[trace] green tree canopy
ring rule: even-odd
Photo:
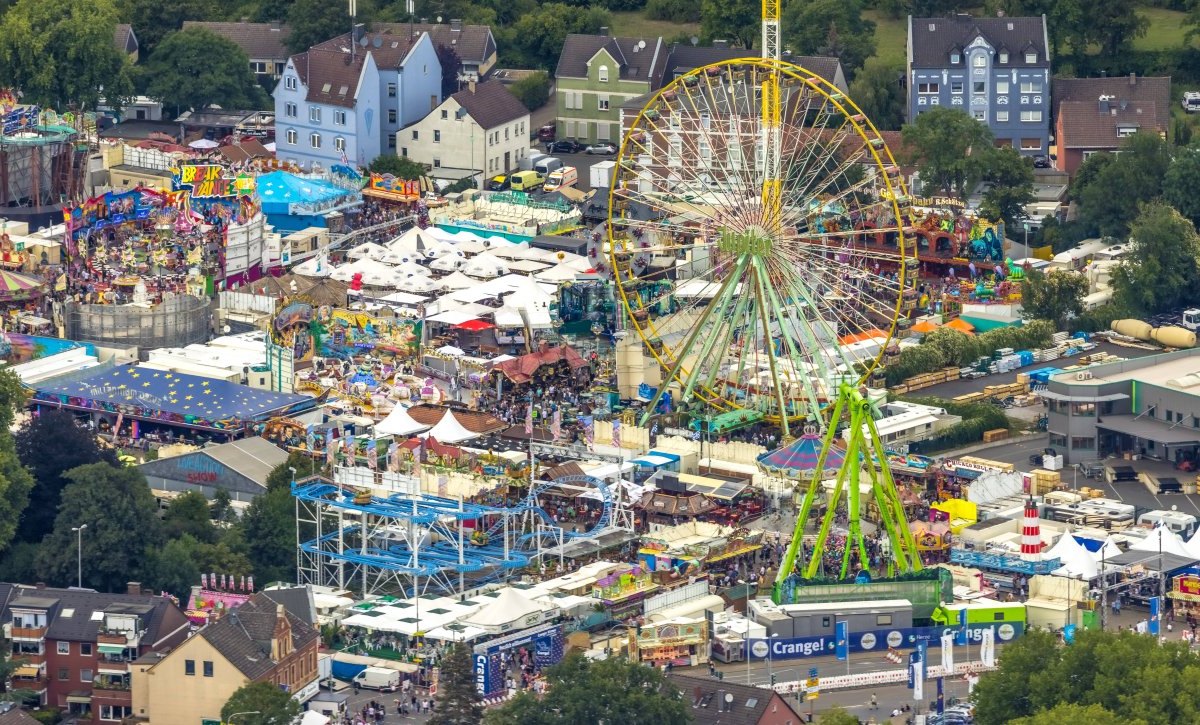
[[[372,161],[368,167],[369,171],[379,174],[390,174],[400,179],[413,180],[418,179],[426,175],[425,169],[419,164],[409,159],[393,155],[384,154]],[[298,472],[305,469],[297,468]]]
[[[573,652],[561,663],[547,670],[548,692],[541,700],[526,692],[522,693],[502,707],[488,712],[485,722],[489,725],[546,725],[572,723],[621,723],[625,725],[683,725],[691,720],[690,712],[678,690],[657,669],[620,658],[611,658],[598,662],[592,662],[578,652]]]
[[[859,0],[810,0],[806,2],[794,2],[785,5],[781,22],[782,36],[786,45],[797,54],[831,56],[839,58],[847,76],[853,78],[856,72],[875,51],[875,23],[862,17],[862,8]]]
[[[27,507],[21,517],[18,536],[23,541],[38,542],[52,529],[63,489],[70,482],[64,477],[65,472],[78,466],[101,462],[117,465],[115,453],[110,449],[101,449],[93,433],[78,423],[74,414],[68,411],[48,409],[29,419],[20,427],[14,437],[15,449],[20,461],[32,474],[34,486],[31,496],[38,502],[37,506]]]
[[[1125,239],[1142,203],[1158,198],[1163,192],[1164,179],[1171,163],[1171,150],[1167,141],[1152,133],[1140,133],[1124,140],[1120,153],[1114,156],[1105,154],[1095,156],[1084,163],[1072,186],[1072,196],[1079,201],[1079,217],[1097,234]]]
[[[163,515],[163,522],[166,535],[170,538],[177,538],[186,534],[202,542],[211,543],[217,539],[217,531],[212,522],[212,511],[209,503],[205,496],[197,491],[188,491],[174,498],[168,505]]]
[[[729,40],[732,44],[751,50],[761,38],[761,2],[757,0],[702,0],[700,7],[701,37],[710,44],[713,40]]]
[[[910,161],[918,166],[925,193],[940,193],[953,194],[962,198],[982,176],[985,162],[990,157],[994,139],[988,127],[961,110],[939,106],[920,113],[913,122],[902,129],[903,140],[910,153]]]
[[[214,104],[229,109],[265,108],[268,104],[268,98],[251,71],[248,57],[236,44],[203,28],[191,28],[169,34],[155,49],[146,62],[143,74],[147,79],[145,94],[159,100],[178,114],[188,109],[199,110]]]
[[[142,473],[133,467],[114,467],[101,462],[72,469],[64,475],[71,482],[64,488],[54,527],[46,538],[39,554],[38,569],[46,581],[59,585],[74,584],[76,580],[77,535],[71,528],[88,525],[82,536],[83,584],[104,591],[123,590],[128,580],[145,581],[147,552],[161,545],[164,539],[157,504]]]
[[[483,709],[475,681],[470,648],[463,643],[456,643],[445,658],[441,661],[437,710],[429,720],[429,725],[475,725],[481,722]]]
[[[1164,177],[1163,190],[1163,200],[1170,204],[1195,224],[1200,222],[1200,196],[1193,191],[1200,188],[1200,146],[1193,145],[1177,151],[1172,159]]]
[[[866,116],[881,130],[897,130],[901,128],[905,118],[906,100],[901,84],[904,73],[904,66],[897,64],[888,64],[876,57],[868,58],[862,68],[855,75],[850,85],[850,96]]]
[[[296,529],[295,500],[288,489],[276,488],[256,497],[247,508],[243,518],[243,522],[249,557],[256,579],[264,584],[276,581],[294,581],[296,569]]]
[[[75,109],[94,110],[103,97],[118,108],[134,94],[129,59],[115,47],[113,41],[118,15],[112,0],[19,0],[4,15],[0,24],[0,62],[4,84],[20,90],[23,101],[66,111]]]
[[[1147,314],[1174,309],[1194,301],[1196,289],[1200,286],[1200,239],[1192,223],[1171,206],[1160,202],[1145,204],[1131,228],[1131,247],[1111,278],[1115,297],[1119,305]]]
[[[1021,155],[1011,147],[986,149],[981,162],[981,180],[989,186],[983,195],[981,210],[986,217],[994,220],[1003,219],[1008,225],[1015,225],[1025,216],[1024,207],[1034,200],[1033,191],[1034,178],[1032,160]]]
[[[293,480],[299,480],[314,475],[319,472],[320,468],[313,457],[298,451],[291,451],[284,463],[274,468],[267,478],[266,485],[268,490],[280,489],[289,491]],[[375,163],[370,170],[382,173],[375,168]],[[385,158],[399,158],[397,157],[381,157],[377,160]]]
[[[255,682],[244,686],[234,692],[222,708],[221,713],[222,720],[233,725],[291,725],[301,712],[301,706],[292,696],[271,682]],[[236,719],[230,720],[233,715],[237,715]]]
[[[345,2],[329,2],[325,0],[295,0],[288,12],[287,20],[291,30],[285,44],[292,53],[303,53],[313,46],[330,39],[350,32],[354,23],[369,24],[373,20],[375,13],[375,4],[370,0],[357,0],[357,16],[353,21],[349,15],[349,5]]]
[[[508,89],[525,107],[531,111],[539,109],[549,101],[550,79],[548,74],[542,70],[519,80]]]
[[[611,14],[599,6],[575,7],[559,2],[542,3],[538,11],[520,16],[511,26],[505,36],[512,45],[512,52],[529,67],[544,70],[554,69],[568,34],[592,34],[598,32],[600,27],[612,25]]]
[[[818,725],[860,725],[860,719],[841,708],[834,708],[818,716],[817,721]]]
[[[1132,720],[1118,717],[1102,706],[1097,704],[1085,705],[1070,703],[1064,703],[1034,715],[1011,721],[1009,725],[1144,725],[1145,721],[1140,719]]]
[[[1082,275],[1075,272],[1060,270],[1052,270],[1046,273],[1036,270],[1028,271],[1022,283],[1022,300],[1023,313],[1026,318],[1049,320],[1055,325],[1055,329],[1063,329],[1069,319],[1078,315],[1083,311],[1083,298],[1087,295],[1089,287],[1087,281]]]

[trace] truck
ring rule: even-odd
[[[369,666],[355,676],[353,683],[360,688],[378,690],[382,692],[395,692],[400,688],[402,680],[401,672],[392,669]]]
[[[616,164],[612,159],[594,164],[590,168],[590,188],[597,189],[603,188],[606,189],[610,187],[612,182],[612,177]]]
[[[554,191],[563,187],[574,187],[578,180],[577,168],[570,166],[566,166],[553,171],[548,175],[543,189],[548,192]]]

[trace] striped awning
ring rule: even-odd
[[[99,652],[103,654],[122,654],[126,648],[125,645],[106,643],[99,643],[98,646]]]

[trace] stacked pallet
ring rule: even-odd
[[[1010,436],[1010,431],[1004,428],[985,431],[983,434],[983,442],[989,443],[992,442],[1005,440]]]
[[[961,371],[956,367],[948,367],[940,370],[910,377],[900,384],[888,390],[898,393],[905,393],[918,390],[942,383],[959,379]]]
[[[1011,395],[1022,395],[1028,392],[1028,381],[1024,382],[1017,382],[1006,384],[984,386],[983,395],[990,397],[1003,397]]]

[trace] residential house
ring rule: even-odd
[[[666,676],[681,692],[690,703],[693,722],[697,725],[798,725],[808,721],[793,706],[789,699],[773,690],[735,683],[730,680],[720,681],[705,677],[695,677],[671,673]]]
[[[65,709],[82,722],[120,721],[132,713],[130,682],[131,662],[169,650],[185,640],[190,623],[176,604],[166,597],[141,594],[139,584],[131,581],[128,594],[107,594],[88,590],[62,589],[0,584],[1,615],[9,634],[12,656],[21,662],[13,673],[13,687],[33,691],[44,705]]]
[[[306,166],[317,164],[327,167],[345,160],[364,167],[383,153],[396,154],[396,131],[422,119],[441,103],[441,69],[434,44],[427,32],[415,37],[406,34],[394,35],[386,30],[367,32],[359,25],[353,33],[340,36],[290,58],[275,92],[277,158]]]
[[[588,35],[572,34],[567,36],[556,70],[557,136],[561,139],[576,139],[583,142],[619,141],[621,137],[621,106],[630,99],[651,92],[661,80],[667,57],[666,47],[661,38],[644,39],[611,37],[606,35]]]
[[[419,122],[399,132],[397,144],[401,155],[429,167],[434,178],[458,179],[476,177],[479,183],[497,174],[503,174],[515,168],[529,150],[530,111],[499,82],[486,82],[481,84],[470,83],[468,88],[452,95]]]
[[[249,58],[251,69],[260,80],[276,81],[283,73],[289,54],[285,45],[285,41],[290,33],[290,27],[279,22],[260,23],[248,22],[224,22],[184,21],[182,29],[202,28],[237,45]]]
[[[1148,77],[1131,74],[1127,76],[1092,78],[1055,78],[1052,85],[1055,104],[1055,143],[1057,150],[1054,164],[1057,169],[1072,175],[1090,155],[1104,151],[1116,151],[1124,139],[1139,132],[1157,133],[1165,138],[1170,126],[1170,77]]]
[[[25,711],[18,708],[16,703],[12,702],[0,702],[0,725],[38,725],[39,721]]]
[[[1011,146],[1027,156],[1048,154],[1050,119],[1050,53],[1044,17],[999,17],[981,18],[959,15],[952,17],[908,19],[907,73],[908,91],[908,122],[912,122],[920,112],[939,105],[960,109],[987,125],[992,131],[997,146]]]
[[[138,59],[139,45],[136,35],[131,25],[127,24],[117,24],[114,29],[114,45],[118,51],[130,58],[131,62],[136,63]]]
[[[704,47],[676,43],[670,46],[662,75],[655,87],[661,87],[697,68],[724,61],[733,60],[746,57],[749,52],[754,58],[752,51],[720,45]],[[838,58],[830,56],[788,56],[786,60],[822,77],[844,93],[848,92],[848,86],[843,69]]]
[[[319,634],[304,618],[293,613],[284,603],[276,602],[266,593],[259,593],[200,630],[162,657],[142,658],[133,666],[132,691],[134,715],[153,725],[175,725],[189,723],[220,722],[221,707],[238,688],[254,682],[268,682],[290,693],[303,703],[319,690],[317,656]]]
[[[381,31],[386,30],[396,35],[428,33],[435,47],[446,46],[454,50],[460,61],[458,75],[459,83],[478,82],[485,78],[495,65],[497,58],[497,46],[491,27],[483,25],[464,25],[461,20],[451,19],[448,24],[412,23],[374,24],[374,28]]]

